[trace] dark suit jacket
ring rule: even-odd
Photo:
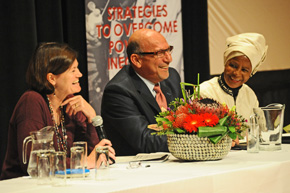
[[[112,143],[117,155],[134,155],[139,153],[163,152],[168,151],[167,142],[167,136],[161,136],[151,135],[152,131],[146,127],[150,124],[156,124],[155,116],[161,111],[155,99],[144,82],[139,77],[135,72],[131,65],[127,66],[124,66],[106,86],[104,92],[101,109],[101,113],[104,123],[104,127],[109,139]],[[176,70],[170,67],[169,72],[169,78],[159,83],[161,84],[161,89],[165,96],[168,104],[176,98],[182,96],[180,85],[180,77]]]

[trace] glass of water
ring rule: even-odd
[[[247,152],[252,153],[258,153],[259,151],[259,126],[258,124],[254,122],[250,122],[249,127],[247,131]]]

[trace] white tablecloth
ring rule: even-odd
[[[286,193],[290,192],[290,186],[289,182],[290,174],[290,145],[282,144],[282,150],[269,152],[261,151],[258,153],[248,153],[245,151],[237,151],[231,150],[224,159],[216,161],[197,161],[189,162],[181,161],[171,156],[168,161],[160,163],[148,162],[142,162],[142,167],[137,169],[127,169],[129,157],[118,157],[116,164],[110,166],[110,179],[102,181],[94,181],[94,171],[92,170],[90,176],[85,180],[68,180],[66,187],[53,187],[50,185],[37,185],[37,180],[29,177],[24,177],[8,180],[0,181],[0,191],[4,193],[88,193],[95,192],[99,193],[104,192],[156,192],[177,193],[181,192],[214,193],[273,193]],[[146,165],[150,165],[150,167],[144,167]]]

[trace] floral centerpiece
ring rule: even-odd
[[[201,98],[199,94],[199,75],[197,85],[186,83],[181,83],[183,98],[177,98],[169,104],[169,108],[163,110],[156,117],[157,126],[153,129],[157,131],[152,134],[161,135],[167,135],[168,139],[168,144],[169,150],[175,157],[170,148],[171,144],[169,144],[172,140],[172,136],[179,138],[183,134],[192,139],[186,139],[187,143],[186,148],[183,148],[183,151],[195,151],[195,146],[201,146],[200,153],[204,154],[203,150],[204,146],[215,148],[222,148],[218,145],[224,143],[227,144],[222,146],[225,148],[225,152],[222,152],[220,156],[212,157],[206,155],[202,156],[201,160],[220,159],[227,154],[231,147],[232,138],[234,141],[237,137],[242,138],[241,133],[247,128],[246,121],[244,118],[236,113],[235,108],[229,109],[226,104],[222,104],[210,98]],[[185,90],[185,86],[193,86],[193,94],[191,95]],[[184,143],[174,138],[174,143]],[[200,160],[194,156],[194,158],[188,158],[188,160]],[[196,140],[193,145],[188,145]],[[205,142],[208,145],[200,145]],[[175,149],[180,149],[180,147],[176,147]]]

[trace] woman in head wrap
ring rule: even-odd
[[[238,114],[243,116],[245,119],[249,119],[250,116],[253,112],[253,108],[260,106],[256,96],[254,92],[250,87],[245,84],[249,79],[249,78],[255,74],[258,68],[265,59],[268,47],[265,40],[264,36],[260,34],[256,33],[244,33],[227,38],[226,43],[227,47],[224,53],[224,64],[225,66],[224,71],[219,77],[215,77],[207,81],[203,82],[200,86],[200,93],[201,97],[206,98],[204,97],[211,98],[221,103],[225,103],[230,108],[236,105],[236,110]]]

